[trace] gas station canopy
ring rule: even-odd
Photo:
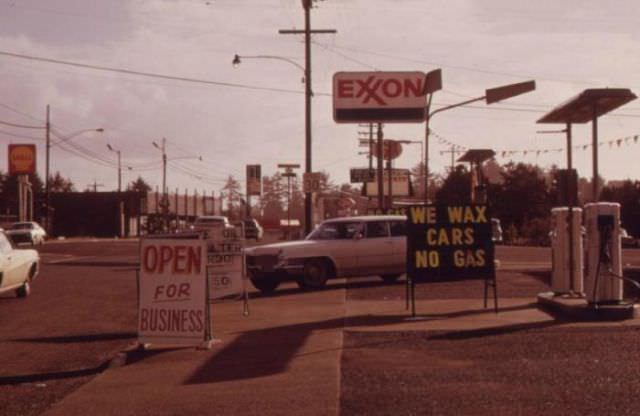
[[[583,123],[589,122],[637,98],[635,94],[628,89],[614,89],[604,88],[602,89],[587,89],[552,110],[536,122],[539,123],[560,123],[564,124]]]
[[[460,162],[481,163],[494,157],[496,153],[490,149],[470,149],[462,155],[457,161]]]

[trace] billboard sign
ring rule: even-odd
[[[196,345],[205,341],[207,332],[206,293],[206,245],[203,239],[186,239],[144,238],[140,243],[139,307],[138,314],[138,337],[140,343]]]
[[[350,168],[350,183],[361,183],[373,181],[375,180],[375,174],[376,170],[368,168]]]
[[[397,123],[421,122],[425,120],[426,100],[426,75],[422,72],[377,72],[338,72],[333,75],[333,96],[334,120],[338,123]]]
[[[9,144],[8,151],[8,157],[9,175],[22,175],[35,174],[36,170],[36,146],[33,144]]]
[[[454,206],[438,205],[422,205],[407,207],[407,272],[412,278],[422,280],[485,279],[494,277],[494,247],[492,239],[491,222],[486,205],[458,205]]]
[[[410,196],[410,171],[406,169],[392,169],[392,190],[393,196]],[[370,197],[374,197],[378,195],[377,176],[374,176],[372,181],[366,183],[366,195]],[[383,195],[389,195],[389,174],[386,168],[383,172]],[[373,173],[377,172],[375,169]]]

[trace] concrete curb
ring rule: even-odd
[[[640,315],[640,305],[627,304],[605,305],[600,305],[596,308],[588,303],[586,299],[582,297],[563,295],[557,295],[552,292],[544,292],[537,295],[537,302],[540,307],[558,315],[581,321],[618,321],[638,318]]]

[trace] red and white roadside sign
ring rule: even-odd
[[[33,144],[9,144],[8,149],[8,157],[9,175],[19,175],[34,174],[36,170],[36,146]]]
[[[387,123],[400,122],[404,123],[415,122],[421,122],[425,120],[426,97],[426,74],[422,72],[338,72],[333,75],[333,92],[334,120],[339,123],[383,122]]]
[[[207,249],[205,240],[195,239],[149,239],[141,239],[140,249],[139,301],[138,322],[138,339],[141,344],[163,344],[198,345],[206,341],[208,321],[207,314],[206,286],[207,266]]]

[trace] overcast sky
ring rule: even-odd
[[[277,163],[304,163],[304,86],[300,68],[278,59],[245,59],[236,69],[231,64],[234,54],[280,56],[304,65],[304,44],[301,36],[277,34],[279,29],[304,28],[301,0],[0,0],[0,122],[42,127],[47,103],[51,108],[51,123],[63,137],[85,129],[103,127],[105,133],[85,133],[51,149],[51,169],[71,178],[79,191],[95,181],[106,191],[117,188],[116,154],[108,150],[107,144],[121,151],[125,184],[140,175],[152,185],[161,185],[161,152],[151,144],[167,138],[168,186],[218,192],[229,173],[244,182],[245,164],[261,164],[265,176],[275,173]],[[348,182],[349,167],[367,166],[367,157],[358,154],[358,125],[336,124],[332,116],[331,79],[336,71],[429,71],[442,68],[444,89],[435,94],[434,108],[482,96],[486,88],[535,79],[537,91],[490,107],[482,103],[437,114],[431,121],[430,168],[441,174],[450,163],[450,143],[465,148],[492,148],[498,152],[498,162],[521,161],[548,167],[555,163],[565,167],[565,135],[539,135],[536,130],[555,126],[538,125],[535,121],[555,106],[589,88],[622,87],[640,92],[640,3],[636,0],[538,0],[329,0],[317,2],[311,17],[313,29],[337,29],[337,34],[314,35],[312,51],[313,71],[313,171],[326,170],[337,183]],[[632,139],[640,133],[640,102],[634,102],[600,119],[600,173],[607,179],[639,178],[638,155],[640,144]],[[582,177],[592,175],[590,124],[574,127],[574,163]],[[0,138],[7,143],[37,143],[39,151],[38,170],[44,175],[44,130],[0,126]],[[1,54],[6,52],[88,65],[208,81],[203,83],[163,79],[17,58]],[[405,140],[424,140],[424,124],[386,124],[384,137]],[[420,145],[406,146],[397,166],[410,168],[420,161]],[[7,171],[6,144],[0,147],[0,170]]]

